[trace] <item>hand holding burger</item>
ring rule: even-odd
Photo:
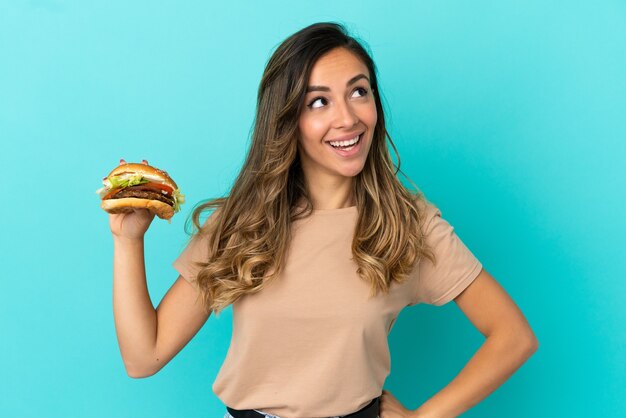
[[[184,195],[180,193],[177,185],[166,172],[150,165],[145,159],[140,163],[127,163],[122,159],[119,166],[114,169],[103,180],[103,187],[95,191],[102,198],[101,207],[109,213],[115,214],[132,212],[136,209],[145,208],[159,217],[169,221],[174,214],[180,210],[180,205],[184,203]]]

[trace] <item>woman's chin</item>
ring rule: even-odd
[[[365,164],[359,164],[358,167],[350,168],[346,167],[338,171],[341,176],[344,177],[353,178],[361,173],[363,169],[364,165]]]

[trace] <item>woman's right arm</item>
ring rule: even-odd
[[[121,214],[109,214],[114,246],[113,289],[113,302],[114,320],[118,342],[125,367],[128,375],[135,378],[147,377],[156,373],[170,361],[193,337],[207,320],[209,316],[204,310],[197,296],[196,289],[180,275],[163,298],[156,311],[150,299],[147,287],[144,259],[144,235],[155,215],[144,209],[135,209],[133,213]]]

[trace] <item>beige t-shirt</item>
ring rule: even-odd
[[[285,418],[331,417],[345,415],[359,410],[381,394],[384,382],[390,371],[388,335],[398,314],[403,308],[419,303],[443,305],[457,296],[476,278],[482,268],[481,264],[454,232],[454,228],[441,217],[441,211],[428,202],[425,228],[428,242],[435,252],[437,263],[434,267],[427,258],[417,264],[409,279],[402,284],[392,283],[389,295],[380,294],[369,300],[370,285],[358,276],[356,263],[351,260],[351,244],[358,213],[356,207],[316,211],[307,219],[295,221],[292,227],[293,237],[283,273],[259,293],[246,295],[233,304],[233,329],[231,343],[224,362],[212,387],[213,391],[224,404],[235,409],[255,409]],[[206,259],[208,251],[202,240],[194,237],[172,265],[185,279],[192,281],[198,271],[189,261]]]

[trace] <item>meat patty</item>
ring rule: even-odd
[[[174,202],[173,198],[167,196],[161,193],[156,192],[152,191],[142,190],[136,190],[131,187],[120,191],[111,197],[111,199],[128,198],[136,198],[158,200],[168,204],[174,207]]]

